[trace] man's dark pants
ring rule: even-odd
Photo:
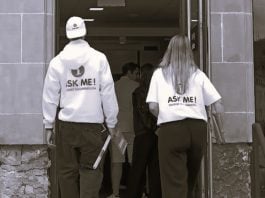
[[[104,143],[104,139],[103,137],[106,132],[102,132],[104,128],[102,124],[92,123],[81,123],[67,122],[59,121],[59,128],[57,136],[56,145],[56,152],[57,168],[59,180],[59,185],[62,198],[98,198],[101,185],[103,177],[103,165],[104,160],[103,158],[98,168],[94,171],[92,167]]]
[[[133,154],[131,171],[130,172],[128,192],[128,198],[141,198],[144,190],[146,170],[148,169],[148,174],[149,196],[147,197],[154,198],[161,198],[161,187],[159,169],[158,155],[157,144],[157,137],[153,131],[150,131],[136,136],[134,140]]]

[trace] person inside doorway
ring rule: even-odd
[[[157,144],[157,136],[155,133],[156,128],[157,128],[156,124],[157,118],[149,112],[148,104],[145,102],[150,81],[155,67],[151,64],[147,63],[141,67],[141,72],[140,85],[133,93],[133,113],[134,127],[135,137],[134,141],[133,150],[132,166],[130,170],[130,175],[129,180],[127,198],[142,198],[144,193],[144,187],[146,183],[146,193],[148,192],[148,198],[161,198],[161,189],[159,169],[158,155]],[[148,176],[146,182],[146,172]]]
[[[113,193],[110,197],[119,197],[120,182],[122,175],[122,166],[125,161],[125,156],[127,153],[128,161],[131,165],[132,159],[133,145],[134,135],[135,137],[133,126],[133,112],[132,95],[133,91],[140,85],[137,81],[139,77],[139,67],[136,63],[128,62],[122,66],[122,77],[115,83],[115,87],[119,108],[117,129],[123,134],[128,143],[127,151],[124,156],[121,153],[116,144],[112,142],[111,147],[111,169],[112,187]]]
[[[213,112],[217,119],[221,130],[223,133],[222,119],[223,107],[220,94],[217,91],[206,75],[195,65],[189,39],[183,35],[177,35],[172,37],[158,69],[154,73],[152,77],[146,101],[149,105],[150,110],[158,119],[157,124],[159,125],[158,134],[158,142],[159,160],[162,190],[162,198],[194,198],[193,193],[200,167],[204,148],[206,146],[207,128],[207,115],[205,106],[212,105],[214,112]]]
[[[68,19],[66,26],[66,36],[70,41],[58,55],[51,60],[45,79],[43,91],[43,109],[44,123],[47,135],[47,141],[48,145],[52,145],[52,137],[57,108],[59,105],[58,123],[59,127],[56,137],[56,162],[58,170],[58,176],[60,192],[62,198],[98,198],[103,176],[103,158],[98,168],[94,169],[93,165],[104,143],[104,137],[106,137],[106,131],[103,123],[105,122],[111,134],[115,135],[115,128],[117,121],[118,107],[113,80],[109,64],[105,55],[89,46],[89,45],[84,39],[86,32],[86,27],[83,19],[75,16]]]

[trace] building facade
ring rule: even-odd
[[[55,4],[54,0],[1,0],[0,13],[0,25],[1,29],[0,44],[0,77],[1,81],[0,92],[0,197],[48,197],[49,191],[49,182],[48,169],[50,165],[42,122],[42,113],[41,104],[43,83],[47,66],[54,54],[55,33],[54,28]],[[213,197],[238,197],[243,198],[251,197],[251,175],[252,125],[255,121],[254,70],[253,43],[253,8],[251,0],[210,0],[210,38],[211,46],[210,50],[211,58],[210,68],[212,81],[220,92],[223,98],[225,109],[225,136],[227,143],[223,145],[213,144]]]

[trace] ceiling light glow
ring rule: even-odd
[[[90,11],[103,11],[105,9],[100,7],[96,7],[94,8],[89,8]]]
[[[85,22],[92,22],[96,20],[92,18],[87,18],[89,19],[84,19]]]

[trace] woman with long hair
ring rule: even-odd
[[[201,162],[203,155],[203,151],[206,147],[207,131],[207,116],[206,107],[212,105],[213,112],[217,119],[221,131],[223,131],[222,120],[223,107],[221,101],[221,97],[206,75],[198,68],[194,61],[189,39],[183,35],[176,35],[171,40],[158,69],[153,74],[146,101],[149,105],[150,111],[158,118],[157,123],[159,127],[158,132],[158,144],[159,160],[162,190],[162,198],[192,198],[194,193],[194,189],[200,169]]]

